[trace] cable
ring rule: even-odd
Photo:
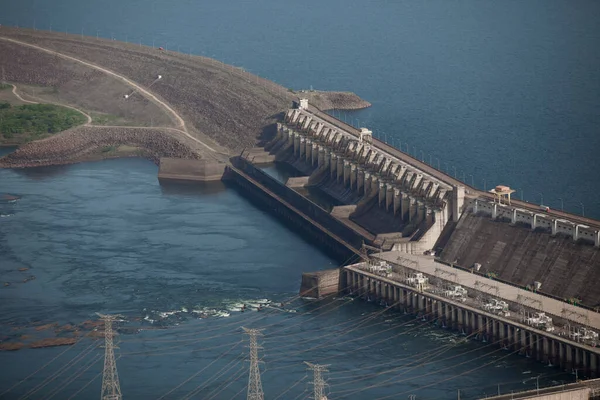
[[[301,393],[299,393],[301,394],[297,396],[292,400],[298,400],[303,395],[309,391],[305,388],[305,390]]]
[[[154,339],[135,339],[131,340],[123,340],[122,343],[127,342],[174,342],[185,341],[187,340],[175,339],[177,340],[168,339],[170,340]],[[196,335],[197,333],[196,327],[186,326],[180,326],[176,327],[170,327],[165,330],[178,330],[176,329],[189,330],[187,329],[193,330],[193,332],[180,336],[182,337]],[[232,322],[217,326],[211,329],[203,330],[204,333],[215,331],[230,326],[238,326],[240,322],[236,321],[232,321]],[[252,322],[256,322],[257,320],[261,320],[271,315],[276,313],[276,310],[267,310],[262,313],[262,315],[257,315]],[[283,301],[283,303],[291,303],[301,298],[301,295],[296,295]],[[294,316],[300,316],[305,314],[304,312],[299,314],[295,314]],[[210,337],[212,338],[217,337],[221,338],[223,336],[221,335]],[[198,339],[188,339],[191,341],[194,341]]]
[[[442,354],[446,352],[452,348],[457,346],[460,343],[453,343],[442,347],[443,348],[437,348],[429,352],[425,353],[426,356],[413,360],[406,365],[401,366],[382,372],[364,375],[357,379],[350,375],[350,377],[353,377],[353,382],[355,382],[374,377],[395,372],[399,370],[407,367],[412,365],[414,367],[405,372],[408,372],[420,366],[429,364],[423,361],[436,357],[436,361],[440,361],[437,357]],[[464,353],[459,354],[446,359],[440,359],[443,361],[457,357],[471,352],[480,350],[482,348],[476,348]],[[340,384],[329,385],[332,387],[343,385],[345,383],[338,383]],[[491,343],[483,347],[487,347],[492,345],[496,343]],[[340,377],[334,379],[339,380],[342,378]]]
[[[222,368],[213,376],[205,381],[204,383],[199,385],[182,398],[182,400],[188,400],[193,396],[197,394],[207,387],[211,383],[211,381],[215,380],[220,377],[236,365],[236,362],[240,362],[244,356],[244,352],[238,357],[233,359]]]
[[[0,393],[0,397],[9,392],[45,368],[57,359],[70,350],[75,347],[76,344],[80,343],[82,339],[90,335],[91,332],[77,340],[73,346],[67,346],[67,348],[53,358],[41,367],[23,379],[4,391],[4,392]]]
[[[401,366],[382,372],[368,375],[371,377],[378,376],[391,373],[403,368],[407,366],[413,365],[414,366],[405,373],[413,370],[419,366],[426,365],[429,363],[423,363],[423,361],[436,357],[436,361],[441,361],[437,357],[442,354],[446,352],[452,348],[465,341],[470,337],[477,334],[480,330],[473,332],[470,336],[465,337],[463,341],[449,344],[426,353],[425,352],[426,356],[420,358],[412,361],[407,365]],[[474,351],[477,351],[481,349],[481,347],[479,347],[468,351],[442,360],[442,361],[452,359]],[[501,341],[496,341],[483,346],[483,348],[488,347],[500,342]],[[338,386],[342,384],[336,384],[331,386]],[[354,378],[353,381],[357,381]]]
[[[246,385],[239,390],[241,391],[238,391],[235,395],[230,398],[230,400],[233,400],[234,399],[240,394],[244,391],[247,390],[248,385]]]
[[[392,330],[397,328],[397,326],[394,326],[387,329],[366,335],[346,341],[345,340],[345,344],[353,342],[360,340]],[[324,344],[307,349],[296,352],[290,353],[286,353],[286,358],[292,355],[300,354],[305,352],[328,347],[329,347],[338,343],[332,344]],[[270,361],[272,362],[277,361],[283,359],[281,358]],[[356,329],[353,329],[344,334],[350,333]],[[337,337],[332,339],[333,341],[338,339]]]
[[[216,389],[216,388],[211,392],[207,395],[211,395],[210,397],[205,400],[211,400],[220,393],[241,377],[247,369],[243,365],[239,370],[239,371],[234,377],[229,380],[229,383],[223,387],[218,391],[212,395],[210,394],[213,393]]]
[[[71,400],[78,394],[82,391],[88,386],[95,380],[103,374],[103,371],[101,371],[95,376],[91,379],[81,388],[68,398],[67,400]]]
[[[291,386],[272,400],[278,400],[282,396],[288,392],[304,380],[308,377],[308,375],[304,375],[301,379],[297,381]]]
[[[213,364],[226,355],[241,343],[242,343],[243,340],[241,340],[237,342],[230,348],[224,353],[200,370],[194,374],[166,393],[161,396],[156,400],[160,400],[174,391],[189,381],[197,376]]]
[[[19,398],[19,400],[24,399],[34,394],[51,382],[67,370],[73,365],[70,364],[76,364],[80,361],[85,357],[99,345],[92,342],[87,348],[83,350],[72,359],[65,365],[60,368],[53,374],[48,377],[29,391],[26,394]]]
[[[185,346],[189,346],[190,343],[195,343],[208,340],[217,338],[220,339],[227,336],[231,336],[238,333],[233,333],[215,335],[210,337],[198,338],[200,339],[185,340],[183,344],[171,346],[158,350],[156,350],[160,352],[152,354],[153,350],[147,351],[134,352],[126,353],[121,353],[122,356],[141,355],[157,355],[172,354],[185,353],[190,351],[188,350],[180,352],[172,352],[164,353],[163,350],[170,349],[179,348]],[[209,349],[222,347],[225,345],[216,346],[200,349],[203,350],[209,350]],[[330,312],[346,304],[348,302],[345,302],[340,305],[326,312]],[[325,304],[317,308],[318,309],[328,306],[330,304]],[[269,315],[265,315],[257,319],[259,320],[265,318]],[[320,314],[317,316],[312,318],[320,317],[324,314]],[[307,314],[308,312],[297,315],[299,316]],[[298,324],[302,324],[307,321],[302,321]],[[271,324],[266,326],[268,327],[277,324]],[[213,330],[219,329],[222,327],[218,327]],[[235,322],[236,324],[240,322]],[[296,324],[292,326],[299,325]],[[312,310],[313,312],[316,310]],[[291,327],[287,327],[287,329]]]
[[[350,325],[354,326],[354,328],[344,331],[343,335],[359,329],[362,325],[386,312],[390,308],[380,311],[374,312],[368,315],[363,318],[356,320],[352,320],[352,319],[348,321],[326,326],[322,328],[315,330],[311,330],[311,333],[321,330],[331,330],[334,328],[352,324]],[[332,332],[329,332],[323,335],[317,336],[311,335],[311,338],[301,341],[301,343],[313,342],[314,341],[319,340],[323,337],[330,336]],[[303,330],[298,332],[292,333],[286,335],[282,335],[274,336],[273,340],[280,340],[286,337],[298,335],[303,333]],[[270,348],[270,350],[277,350],[288,347],[298,345],[298,343],[290,343],[290,344],[279,346],[274,348]],[[383,321],[381,322],[372,324],[368,327],[372,327],[384,324],[387,322]],[[361,322],[357,324],[360,320]]]
[[[347,390],[336,392],[337,394],[344,393],[348,393],[341,397],[337,396],[337,398],[341,399],[353,394],[377,387],[385,386],[385,384],[392,380],[396,383],[404,382],[413,378],[409,378],[402,380],[397,381],[396,379],[397,375],[380,383],[364,387],[360,389],[354,390]],[[486,357],[496,352],[504,350],[501,348],[499,348],[483,355],[477,357],[473,359],[468,360],[458,364],[428,373],[424,375],[420,375],[420,377],[428,376],[434,374],[450,369],[481,358]],[[447,360],[472,352],[468,351],[442,360]],[[419,366],[414,366],[416,367],[411,368],[403,373],[410,372]],[[500,339],[499,341],[493,343],[500,343]],[[480,349],[475,349],[471,351],[479,350]],[[442,352],[448,351],[447,349]],[[509,355],[513,354],[512,351]],[[501,359],[505,357],[499,358]],[[383,374],[388,372],[384,372]]]
[[[518,350],[510,352],[504,356],[481,365],[472,369],[450,377],[444,379],[425,386],[420,387],[419,390],[425,388],[430,387],[449,380],[466,374],[477,370],[494,363],[505,358],[513,355],[518,352]],[[390,395],[376,399],[377,400],[382,400],[398,396],[408,392],[403,392],[398,394]],[[427,376],[432,374],[434,372],[427,374],[421,376]],[[470,360],[457,365],[461,365],[472,360]],[[539,339],[534,342],[536,343],[541,339]],[[438,372],[445,370],[445,369],[437,371]],[[477,359],[484,356],[474,358]],[[493,351],[498,351],[503,349]],[[452,366],[448,368],[453,368]]]
[[[387,341],[401,335],[403,335],[426,325],[426,323],[423,323],[412,328],[406,331],[400,332],[396,335],[387,337],[383,339],[378,342],[368,344],[352,350],[359,350],[367,348],[372,346],[372,345]],[[337,355],[326,357],[318,358],[321,360],[325,360],[337,357],[340,357]],[[271,369],[281,369],[288,368],[296,364],[290,364],[290,365],[273,368]],[[372,335],[365,335],[350,341],[356,341]],[[403,326],[404,324],[400,324],[402,325],[397,325],[392,328],[398,328]],[[391,361],[382,364],[388,364],[396,361]],[[292,354],[299,354],[305,352],[303,351]],[[382,331],[375,333],[378,334],[382,333],[386,331]],[[318,346],[315,348],[322,347],[330,347],[328,346]],[[316,348],[310,349],[304,350],[309,351]],[[433,351],[437,351],[440,349],[436,349]],[[405,324],[408,324],[409,320]]]
[[[74,381],[85,372],[103,358],[102,355],[96,355],[88,365],[80,368],[77,372],[80,372],[75,374],[68,378],[64,384],[60,387],[54,390],[49,396],[44,399],[49,400],[50,399],[70,385]]]

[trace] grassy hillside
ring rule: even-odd
[[[47,104],[37,104],[14,106],[8,103],[0,103],[0,144],[20,144],[35,140],[44,138],[52,134],[60,132],[75,126],[85,123],[86,119],[83,115],[73,110],[59,106]]]

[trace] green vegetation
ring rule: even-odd
[[[12,85],[11,85],[4,83],[0,83],[0,90],[12,89]]]
[[[24,142],[43,138],[51,134],[57,133],[86,122],[86,118],[78,112],[64,107],[47,104],[33,104],[29,105],[13,106],[8,103],[0,103],[0,133],[4,139],[14,139],[13,141]]]

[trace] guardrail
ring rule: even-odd
[[[499,278],[495,277],[491,277],[484,273],[474,270],[474,268],[466,268],[454,263],[450,263],[442,260],[436,257],[434,261],[441,264],[455,268],[481,276],[507,285],[521,289],[531,291],[527,287],[519,285],[509,281]],[[539,290],[534,292],[547,297],[569,304],[573,305],[580,308],[588,310],[594,312],[599,312],[598,307],[591,307],[583,304],[579,304],[575,305],[567,302],[564,298],[559,297],[546,292],[540,291]]]

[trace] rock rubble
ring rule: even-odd
[[[89,126],[81,126],[66,131],[44,140],[32,142],[22,146],[14,152],[0,159],[0,167],[9,168],[19,168],[56,165],[72,163],[84,159],[92,154],[102,155],[104,149],[126,145],[143,148],[146,157],[157,163],[161,157],[167,157],[193,159],[199,159],[198,154],[188,146],[172,136],[171,132],[158,128],[97,127]]]

